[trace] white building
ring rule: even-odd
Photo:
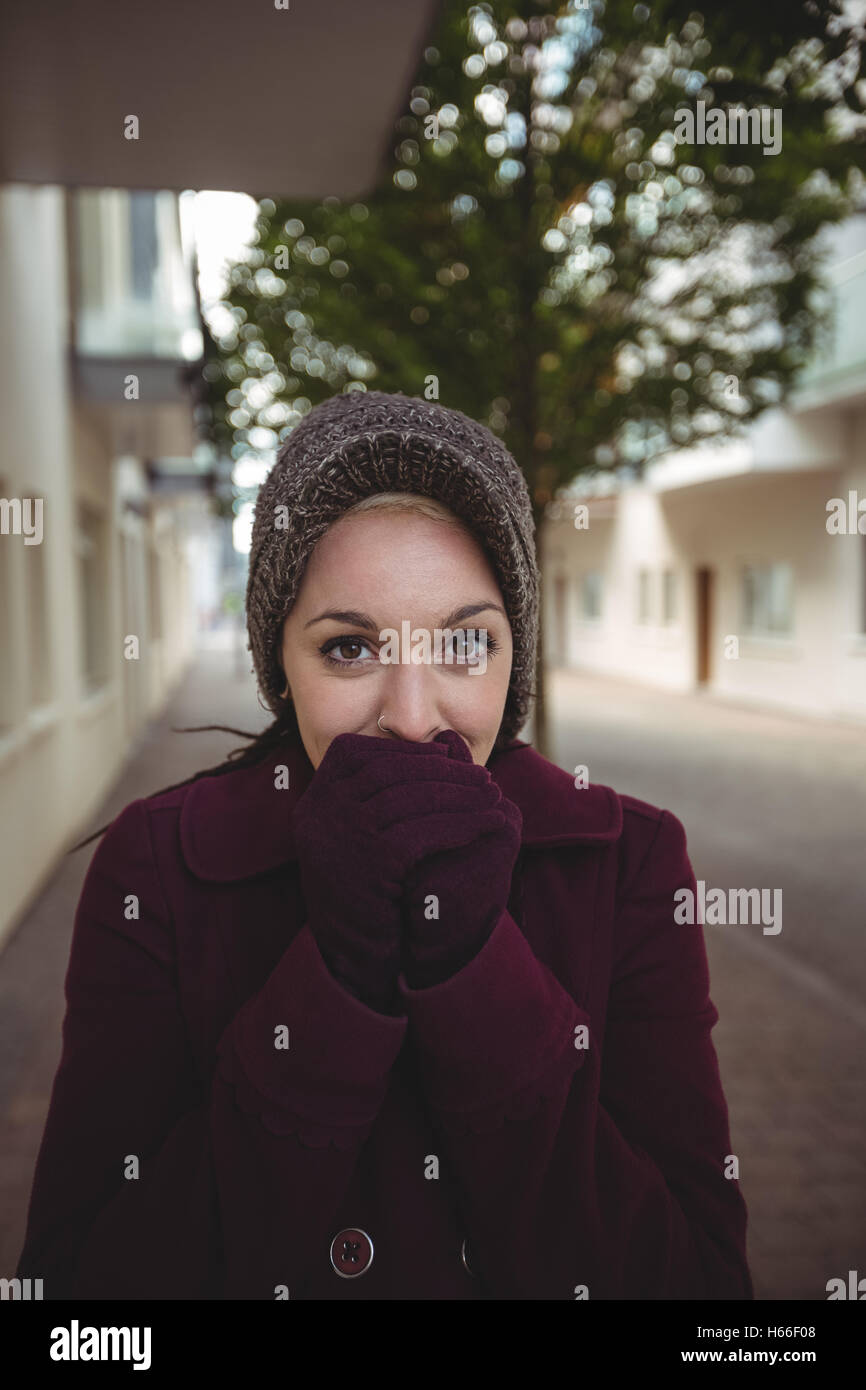
[[[0,355],[0,414],[3,424],[0,476],[0,873],[0,942],[39,891],[61,852],[80,837],[150,717],[159,712],[192,654],[195,618],[190,582],[189,537],[213,527],[203,479],[197,472],[192,398],[181,373],[203,350],[189,250],[181,235],[177,194],[8,184],[0,187],[0,311],[5,328]],[[41,535],[24,523],[35,518],[41,503]]]
[[[828,532],[828,502],[863,503],[860,526],[866,533],[866,216],[856,216],[831,232],[834,260],[829,273],[837,308],[833,344],[804,373],[786,406],[761,415],[742,441],[673,452],[647,468],[643,482],[617,486],[612,479],[579,480],[553,504],[540,541],[544,586],[545,649],[549,664],[614,675],[683,691],[701,688],[736,702],[858,721],[866,719],[866,535],[854,528],[838,535]],[[581,524],[580,504],[587,508],[585,530]]]

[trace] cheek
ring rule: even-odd
[[[331,737],[349,727],[354,727],[360,718],[368,717],[372,708],[379,709],[377,692],[378,682],[374,679],[355,679],[332,671],[318,652],[296,662],[296,677],[292,683],[296,703],[301,709],[308,725]]]
[[[300,689],[310,689],[327,685],[325,678],[328,669],[322,656],[316,647],[310,648],[305,645],[299,648],[295,646],[287,659],[287,669],[293,682]]]
[[[477,718],[480,723],[498,720],[507,694],[510,676],[510,663],[498,664],[498,657],[497,663],[489,662],[486,671],[474,675],[468,672],[455,682],[455,688],[446,698],[467,716]]]

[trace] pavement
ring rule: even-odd
[[[713,1033],[731,1116],[732,1150],[740,1159],[740,1181],[749,1211],[749,1257],[757,1299],[825,1299],[827,1279],[866,1272],[866,896],[863,885],[866,814],[866,737],[860,726],[746,710],[700,694],[669,694],[621,681],[558,670],[549,680],[553,760],[569,770],[584,762],[592,779],[669,809],[684,822],[695,874],[710,886],[783,888],[783,926],[778,935],[764,935],[759,924],[705,926],[712,996],[721,1017]],[[63,992],[73,918],[94,843],[58,862],[54,875],[13,932],[0,957],[0,1275],[12,1276],[21,1246],[33,1171],[60,1051]],[[208,634],[161,717],[148,724],[106,800],[75,840],[103,825],[131,801],[217,764],[246,740],[225,732],[176,733],[176,728],[213,722],[253,733],[268,725],[271,716],[258,704],[247,653],[239,653],[229,633]]]
[[[866,734],[861,726],[743,708],[701,694],[674,694],[562,669],[550,681],[554,761],[570,770],[585,763],[590,779],[670,810],[683,822],[694,871],[709,887],[782,888],[782,929],[765,935],[760,924],[704,925],[713,997],[720,1016],[713,1035],[730,1112],[732,1140],[749,1215],[748,1252],[757,1299],[826,1299],[826,1282],[856,1269],[866,1277],[866,817]]]

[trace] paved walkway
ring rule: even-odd
[[[65,1005],[63,989],[75,912],[87,867],[98,842],[94,841],[74,854],[64,856],[47,886],[15,930],[0,955],[0,1257],[0,1277],[12,1276],[22,1246],[32,1177],[61,1046],[60,1032]],[[96,816],[73,837],[72,844],[115,817],[131,801],[219,763],[246,740],[221,732],[175,733],[174,728],[215,723],[250,732],[261,731],[272,718],[257,702],[247,651],[238,656],[229,633],[218,632],[203,637],[203,646],[162,716],[148,725],[115,787]]]
[[[855,726],[748,711],[701,695],[674,695],[623,682],[560,671],[551,682],[555,761],[570,769],[586,763],[590,778],[669,809],[683,821],[695,874],[709,887],[782,887],[782,931],[764,936],[760,925],[705,926],[712,995],[721,1016],[714,1035],[731,1116],[733,1150],[740,1157],[740,1180],[749,1211],[749,1254],[757,1298],[826,1299],[826,1281],[855,1269],[866,1276],[866,734]]]
[[[671,809],[685,824],[695,873],[710,885],[783,887],[783,930],[765,937],[758,926],[706,927],[713,997],[721,1016],[714,1035],[731,1112],[732,1138],[750,1214],[750,1256],[757,1298],[824,1299],[826,1281],[853,1268],[866,1275],[866,1089],[866,945],[862,872],[866,810],[866,738],[858,728],[747,712],[698,696],[671,696],[627,684],[561,672],[551,682],[556,761],[565,767],[588,763],[591,778]],[[0,1172],[0,1275],[11,1275],[21,1246],[32,1173],[60,1048],[64,980],[74,913],[93,846],[63,859],[49,885],[20,924],[0,957],[0,1126],[4,1159]],[[217,763],[242,741],[226,733],[172,733],[172,727],[215,722],[254,732],[269,723],[246,669],[218,639],[201,652],[163,715],[148,728],[104,807],[81,837],[117,814],[130,801]]]

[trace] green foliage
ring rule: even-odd
[[[545,6],[525,1],[469,5],[448,2],[418,68],[380,185],[362,202],[261,200],[257,244],[233,272],[228,303],[237,332],[219,344],[207,369],[215,441],[239,453],[273,449],[309,407],[337,391],[366,388],[437,397],[487,424],[504,438],[527,475],[537,509],[578,473],[628,463],[639,468],[661,450],[732,431],[781,398],[816,347],[823,324],[816,233],[860,205],[864,154],[862,106],[858,93],[862,33],[841,27],[837,4],[729,2],[702,16],[676,0],[645,5],[612,0]],[[760,144],[677,144],[676,111],[702,100],[709,109],[731,103],[782,111],[782,151],[768,155]]]

